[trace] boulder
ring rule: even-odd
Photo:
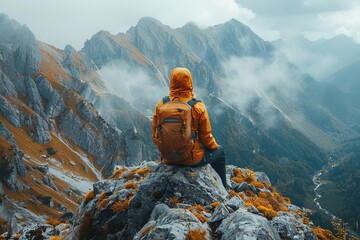
[[[220,240],[236,240],[241,239],[252,240],[279,240],[281,239],[279,235],[271,225],[266,218],[255,214],[250,213],[243,209],[240,209],[235,212],[231,214],[227,218],[223,220],[217,231]]]

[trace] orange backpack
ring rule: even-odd
[[[162,99],[164,104],[158,108],[157,117],[157,126],[155,143],[163,157],[174,163],[186,160],[193,157],[192,153],[194,145],[194,134],[192,131],[192,118],[191,109],[196,103],[201,101],[194,98],[187,102],[183,102],[175,98],[171,101],[168,95]]]

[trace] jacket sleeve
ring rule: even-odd
[[[162,104],[162,100],[160,100],[156,106],[154,110],[152,122],[152,135],[153,141],[156,137],[156,133],[157,123],[157,115],[158,109]]]
[[[216,141],[211,132],[212,131],[211,126],[210,119],[205,106],[203,103],[201,107],[202,111],[200,112],[199,121],[199,139],[202,145],[207,148],[210,149],[217,149],[218,147],[218,145]]]
[[[157,111],[158,105],[157,105],[154,110],[154,112],[152,122],[152,136],[153,140],[155,139],[156,135],[157,119]]]

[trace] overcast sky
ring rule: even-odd
[[[79,50],[83,47],[84,42],[101,29],[106,30],[114,34],[122,32],[135,25],[142,16],[151,16],[172,27],[179,27],[190,21],[194,22],[203,27],[221,23],[234,18],[249,26],[259,35],[266,40],[270,41],[279,38],[286,38],[298,35],[303,35],[311,39],[317,39],[323,37],[328,38],[340,34],[345,34],[360,42],[360,0],[218,0],[103,0],[0,0],[0,13],[4,13],[22,24],[27,24],[37,39],[63,49],[67,43]]]

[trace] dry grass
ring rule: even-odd
[[[126,175],[122,177],[128,180],[132,180],[137,172],[138,170],[138,168],[136,168],[132,169],[130,172],[126,173]]]
[[[203,206],[199,205],[194,205],[196,206],[193,206],[186,209],[192,212],[195,210],[196,212],[200,212],[205,211],[203,212],[208,212]]]
[[[112,176],[110,177],[116,179],[120,178],[123,173],[124,172],[128,170],[129,169],[125,167],[120,169],[115,170]]]
[[[150,226],[146,228],[141,232],[140,239],[142,239],[148,232],[149,234],[149,232],[152,228],[154,226]]]
[[[179,198],[174,196],[174,197],[171,198],[170,201],[171,204],[175,205],[179,203]]]
[[[144,169],[140,169],[136,171],[136,173],[142,176],[146,176],[147,174],[151,172],[151,169],[147,168],[142,168]]]
[[[118,201],[114,204],[112,205],[110,209],[114,212],[123,212],[127,211],[129,207],[130,201],[128,198],[127,200],[123,201]]]
[[[106,192],[103,192],[99,195],[98,200],[101,201],[105,199],[109,197],[108,196]]]
[[[278,213],[275,211],[269,208],[262,206],[258,206],[257,209],[262,213],[263,213],[266,218],[270,220],[274,217],[278,216]]]
[[[126,189],[136,189],[137,187],[136,183],[134,181],[130,181],[130,182],[125,183],[123,188]]]
[[[222,202],[214,202],[209,205],[214,208],[218,207],[221,203]]]
[[[189,230],[189,232],[185,237],[186,240],[207,240],[206,235],[206,230],[202,229],[196,229],[194,230]]]
[[[97,206],[96,208],[98,209],[102,209],[106,207],[109,202],[109,200],[107,199],[103,199]]]
[[[89,202],[91,200],[95,198],[95,196],[94,191],[90,191],[85,195],[84,200],[85,202]]]
[[[192,212],[192,213],[196,218],[197,216],[197,219],[203,223],[207,222],[208,221],[206,217],[201,214],[197,212]]]
[[[51,225],[55,227],[62,223],[65,223],[65,220],[50,218],[50,219],[46,221],[46,223]]]
[[[334,240],[335,238],[330,230],[319,228],[321,227],[313,227],[312,229],[314,232],[316,237],[320,240]]]
[[[64,238],[65,237],[52,236],[47,240],[63,240]]]

